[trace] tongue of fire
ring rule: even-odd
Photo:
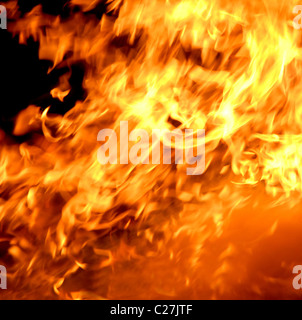
[[[99,17],[94,10],[103,1],[71,0],[66,5],[70,8],[68,17],[45,14],[40,4],[21,16],[17,1],[5,1],[8,17],[8,31],[26,45],[30,37],[39,43],[39,59],[52,61],[51,70],[71,66],[79,61],[85,61],[85,76],[82,84],[88,96],[63,115],[56,115],[38,105],[30,105],[16,116],[13,136],[22,136],[29,133],[30,138],[22,143],[0,131],[0,264],[7,268],[7,290],[0,290],[1,298],[32,299],[174,299],[299,298],[302,294],[292,286],[293,267],[302,263],[302,78],[302,32],[293,28],[295,1],[247,0],[113,0],[106,2],[107,13]],[[103,166],[97,161],[97,133],[106,127],[117,131],[121,121],[129,121],[129,131],[140,127],[151,133],[152,129],[194,129],[205,129],[205,173],[190,177],[183,166],[156,164],[110,164]],[[62,75],[58,84],[50,92],[53,97],[64,101],[72,88],[70,72]]]

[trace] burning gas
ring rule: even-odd
[[[16,1],[5,2],[9,18],[8,29],[23,45],[31,38],[39,43],[39,59],[53,62],[49,71],[68,67],[70,71],[61,75],[59,82],[50,92],[53,97],[64,102],[72,90],[72,65],[78,62],[85,64],[85,75],[82,85],[87,95],[63,115],[54,114],[51,107],[44,109],[38,105],[30,105],[15,118],[13,134],[0,132],[0,264],[6,266],[8,274],[7,290],[0,290],[2,298],[25,299],[195,299],[298,298],[302,295],[292,287],[293,266],[302,264],[302,32],[293,28],[293,11],[296,1],[246,0],[117,0],[107,1],[72,0],[66,3],[69,15],[57,16],[44,13],[41,5],[37,5],[29,13],[21,14]],[[131,164],[101,165],[97,159],[97,133],[106,127],[117,130],[121,121],[129,121],[129,129],[143,128],[150,132],[155,128],[168,129],[205,129],[205,173],[200,176],[187,176],[185,167],[177,165]],[[100,4],[107,10],[101,17],[95,13]],[[29,138],[21,143],[15,138],[27,134]]]

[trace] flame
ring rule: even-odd
[[[71,65],[82,61],[86,67],[82,86],[88,95],[62,116],[54,114],[40,106],[30,105],[16,116],[13,137],[0,131],[0,254],[0,263],[8,267],[8,290],[0,293],[3,298],[26,299],[34,298],[55,299],[228,299],[253,298],[296,298],[300,295],[292,287],[292,267],[301,262],[302,159],[302,66],[301,33],[292,27],[294,1],[200,0],[111,0],[106,3],[99,0],[71,0],[68,4],[70,11],[67,18],[44,13],[41,4],[22,16],[16,0],[5,3],[10,19],[9,30],[24,45],[30,37],[39,43],[39,59],[53,62],[48,72],[67,67],[70,71],[61,76],[58,84],[49,93],[63,102],[73,89],[70,83]],[[187,176],[183,167],[178,165],[100,165],[97,160],[97,132],[105,127],[119,130],[119,123],[127,119],[132,128],[144,128],[150,132],[154,128],[206,129],[206,172],[201,176]],[[101,2],[107,9],[100,19],[93,11]],[[32,133],[28,141],[19,144],[14,137]]]

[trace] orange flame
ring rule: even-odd
[[[41,6],[37,6],[28,14],[20,16],[16,0],[6,3],[10,18],[9,31],[24,45],[30,37],[39,42],[39,58],[53,61],[50,70],[84,60],[86,68],[83,84],[88,96],[61,117],[33,105],[20,112],[15,121],[14,136],[33,133],[30,141],[19,144],[11,140],[4,132],[0,132],[0,247],[5,249],[0,262],[8,267],[8,290],[0,292],[4,298],[101,299],[207,299],[272,298],[299,298],[300,294],[292,288],[292,266],[302,263],[301,241],[302,151],[302,69],[301,32],[292,28],[294,1],[200,0],[109,0],[106,13],[100,20],[91,12],[101,0],[72,0],[68,5],[80,7],[68,19],[44,14]],[[183,167],[176,165],[100,165],[97,160],[97,132],[104,128],[118,129],[120,121],[128,120],[133,128],[143,128],[151,132],[153,128],[172,130],[176,128],[206,129],[206,172],[201,176],[187,176]],[[63,74],[57,87],[51,90],[52,96],[63,101],[70,92],[69,74]]]

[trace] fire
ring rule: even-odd
[[[0,264],[6,266],[8,274],[8,289],[0,292],[3,299],[230,299],[253,298],[298,298],[302,295],[292,287],[292,267],[302,263],[301,241],[302,169],[302,70],[301,31],[292,28],[294,1],[200,0],[109,0],[70,0],[68,17],[46,14],[40,4],[21,16],[17,0],[5,3],[10,20],[7,29],[25,45],[30,37],[39,43],[39,59],[52,61],[49,73],[56,69],[69,68],[50,92],[51,96],[64,102],[72,90],[71,66],[79,61],[85,65],[85,75],[82,85],[87,95],[63,115],[53,114],[51,106],[45,109],[38,105],[30,105],[16,116],[13,135],[0,131]],[[131,128],[156,129],[205,129],[206,172],[200,176],[188,176],[183,166],[176,165],[132,164],[101,165],[97,160],[97,133],[104,128],[119,130],[120,121],[129,121]],[[100,4],[107,9],[100,18],[95,12]],[[31,137],[21,144],[15,138],[27,134]]]

